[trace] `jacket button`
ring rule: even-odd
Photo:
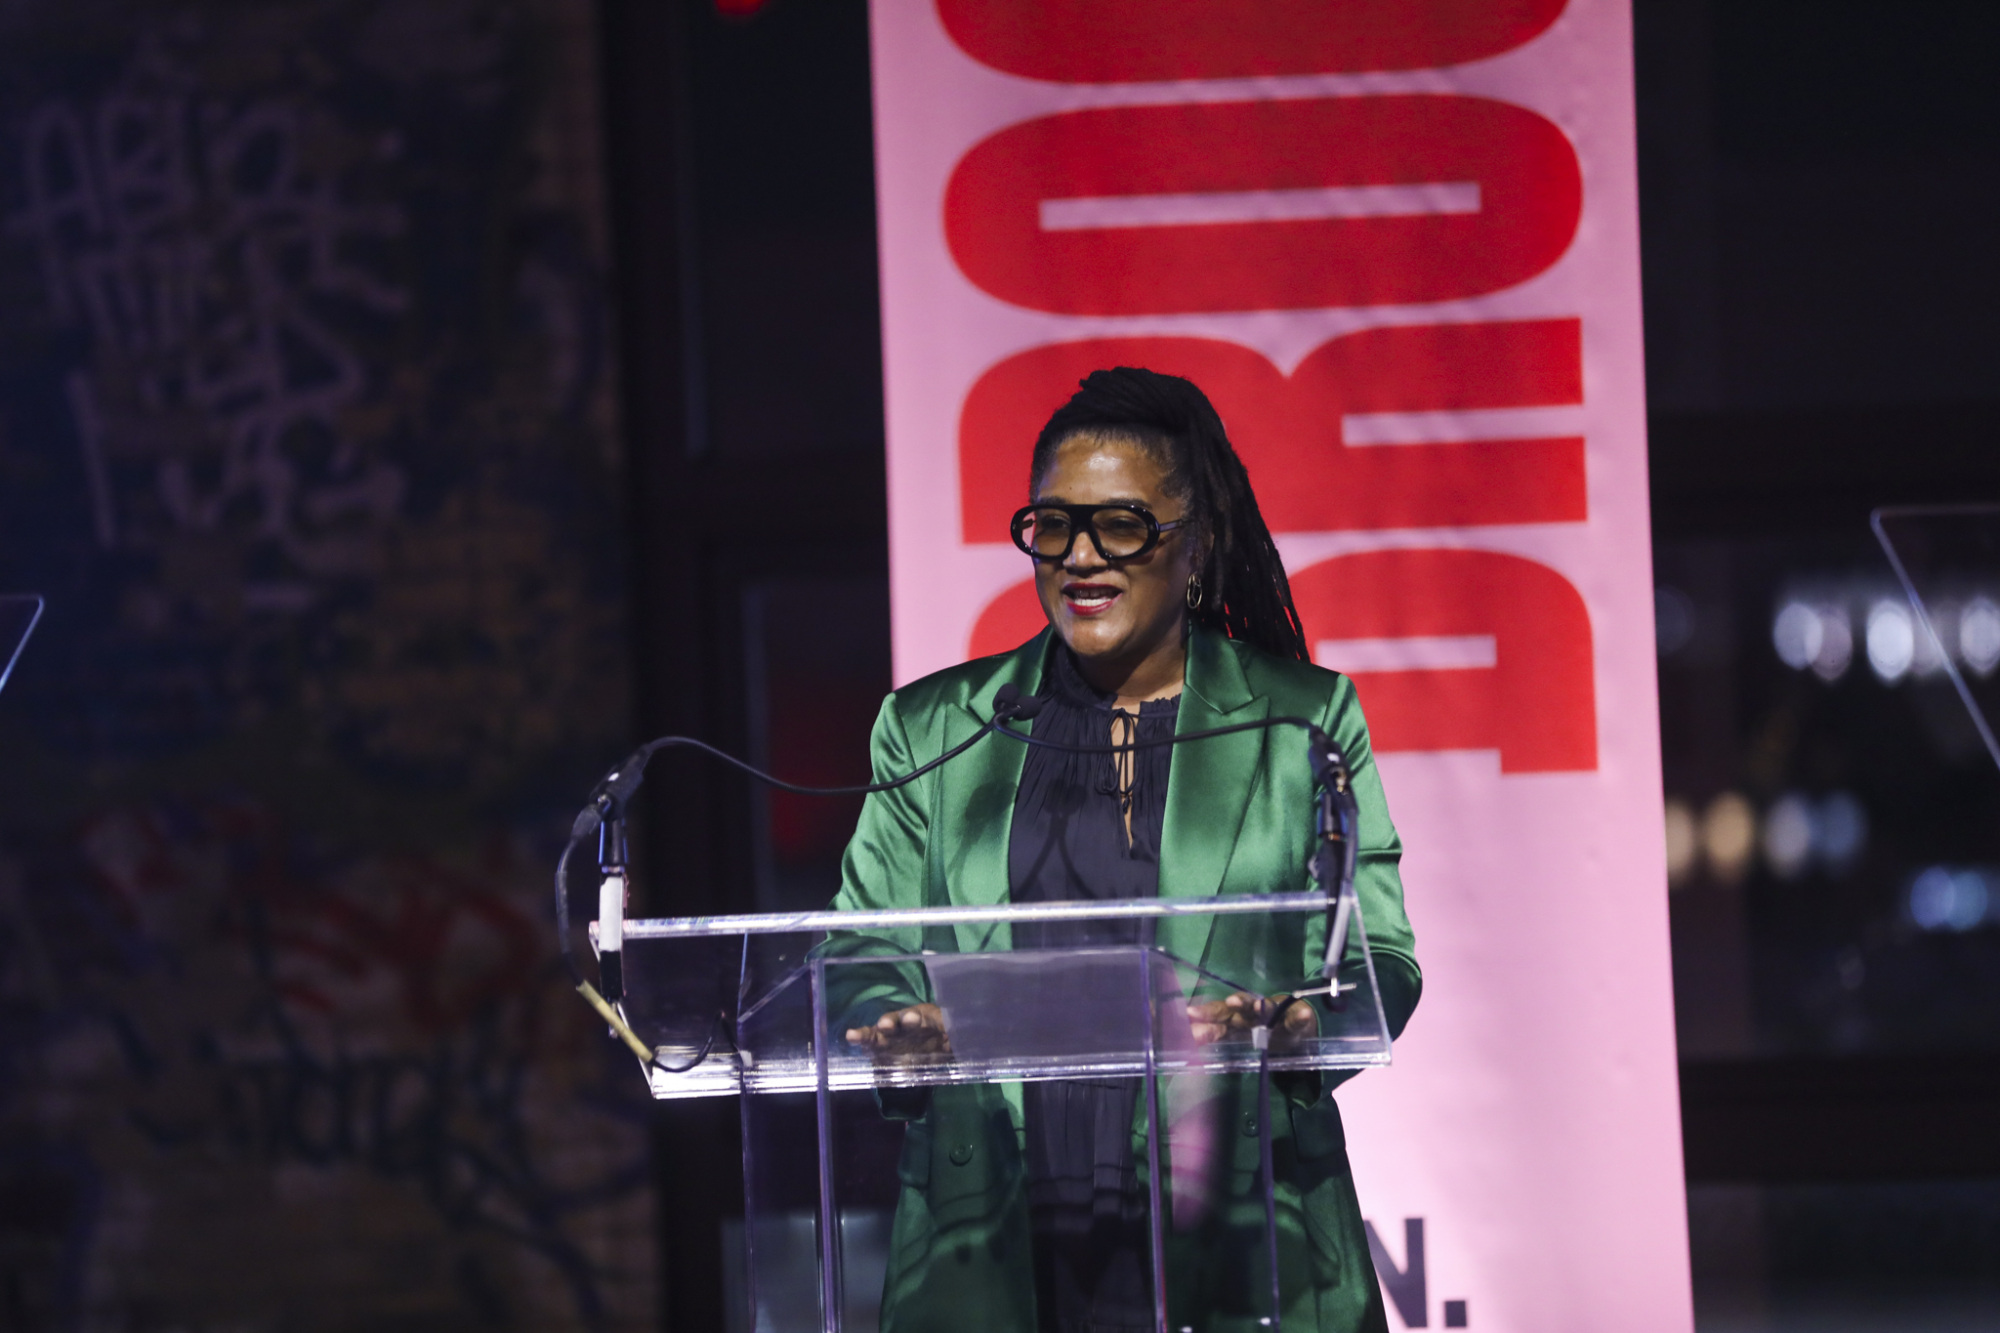
[[[1242,1131],[1245,1136],[1256,1137],[1259,1131],[1258,1122],[1255,1113],[1246,1113],[1243,1118],[1242,1125]]]
[[[948,1154],[949,1160],[955,1165],[963,1166],[971,1160],[974,1151],[972,1145],[962,1144],[951,1148]]]

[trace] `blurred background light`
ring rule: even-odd
[[[1740,881],[1750,864],[1757,842],[1757,822],[1754,810],[1746,798],[1737,792],[1725,792],[1711,801],[1702,818],[1701,843],[1712,873],[1723,884],[1733,884]]]
[[[1785,792],[1765,812],[1759,841],[1766,866],[1780,879],[1791,880],[1815,865],[1831,874],[1842,875],[1854,868],[1866,846],[1868,834],[1867,810],[1853,793],[1839,790],[1816,802],[1801,792]]]
[[[1879,600],[1869,608],[1866,621],[1865,642],[1868,661],[1878,678],[1893,684],[1909,672],[1915,657],[1915,633],[1910,612],[1906,606],[1887,600]]]
[[[1925,616],[1916,614],[1915,608],[1910,608],[1913,633],[1912,673],[1919,678],[1929,678],[1942,670],[1948,656],[1956,656],[1958,611],[1954,603],[1941,602],[1926,609]]]
[[[1908,907],[1911,920],[1922,930],[1961,933],[1975,929],[1986,921],[1994,896],[1994,874],[1979,869],[1932,866],[1923,870],[1913,879],[1908,892]]]
[[[1696,615],[1693,603],[1687,595],[1674,587],[1663,585],[1655,589],[1656,633],[1657,652],[1662,656],[1670,656],[1686,646],[1693,638],[1696,626]]]
[[[1958,620],[1957,648],[1965,665],[1981,677],[1991,674],[2000,663],[2000,607],[1985,596],[1978,596],[1967,602],[1960,612]]]
[[[2000,607],[1988,594],[1978,593],[1962,603],[1942,598],[1927,607],[1928,622],[1919,618],[1902,595],[1885,596],[1864,584],[1834,589],[1832,595],[1786,596],[1773,616],[1770,640],[1779,659],[1794,670],[1811,670],[1829,683],[1840,678],[1854,659],[1856,626],[1848,606],[1867,606],[1859,627],[1862,650],[1876,679],[1894,685],[1909,677],[1928,678],[1942,671],[1949,662],[1959,662],[1981,679],[2000,669]],[[1675,652],[1692,638],[1695,624],[1693,603],[1683,592],[1664,585],[1656,590],[1656,631],[1662,657]]]
[[[1783,795],[1767,812],[1763,826],[1762,844],[1765,860],[1771,871],[1781,879],[1792,879],[1804,871],[1812,858],[1815,831],[1811,806],[1804,796],[1794,792]]]
[[[1822,649],[1823,631],[1820,619],[1815,609],[1800,600],[1785,602],[1774,618],[1772,633],[1773,645],[1781,661],[1796,670],[1804,670],[1811,666]]]
[[[1852,625],[1845,606],[1823,604],[1814,608],[1820,628],[1820,644],[1811,664],[1814,673],[1829,682],[1837,680],[1844,674],[1852,660],[1854,644]]]
[[[1676,886],[1686,881],[1698,867],[1700,855],[1700,837],[1695,816],[1687,803],[1679,798],[1668,798],[1665,808],[1665,823],[1667,871],[1670,886]]]

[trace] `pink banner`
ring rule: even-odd
[[[1407,854],[1402,867],[1427,990],[1390,1070],[1361,1076],[1339,1093],[1393,1324],[1546,1333],[1691,1328],[1670,980],[1649,556],[1629,13],[1625,0],[935,0],[874,0],[873,23],[896,671],[899,681],[1020,642],[1044,624],[1005,519],[1025,499],[1028,448],[1041,423],[1090,368],[1131,363],[1190,376],[1213,397],[1251,471],[1319,661],[1356,679]]]

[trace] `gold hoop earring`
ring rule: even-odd
[[[1202,582],[1198,574],[1191,574],[1188,580],[1185,598],[1187,607],[1190,611],[1197,610],[1201,607],[1204,596],[1204,590]]]

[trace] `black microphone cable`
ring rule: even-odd
[[[612,994],[609,998],[585,977],[573,948],[567,881],[569,861],[584,839],[597,832],[612,849],[622,881],[622,826],[627,806],[640,785],[650,758],[664,749],[689,747],[779,791],[808,796],[868,795],[893,790],[917,780],[966,752],[989,734],[1001,734],[1031,746],[1078,754],[1121,754],[1281,726],[1297,726],[1308,732],[1316,778],[1324,785],[1337,784],[1347,805],[1352,801],[1344,757],[1328,735],[1310,718],[1282,715],[1165,737],[1101,745],[1079,745],[1057,742],[1013,730],[1006,724],[1033,719],[1049,701],[1044,696],[1024,696],[1011,682],[996,689],[994,715],[967,739],[906,774],[877,783],[817,787],[787,782],[698,739],[681,736],[658,737],[633,752],[594,787],[557,861],[554,876],[554,910],[561,955],[575,988],[645,1065],[669,1073],[686,1073],[708,1057],[726,1016],[721,1014],[697,1053],[685,1065],[668,1065],[634,1032],[621,1010],[622,980],[615,985],[601,955],[623,949],[600,949],[600,970]],[[1345,844],[1345,867],[1351,875],[1355,854],[1353,820],[1343,819],[1339,837]]]
[[[623,954],[618,943],[607,949],[600,941],[600,976],[611,993],[608,997],[584,976],[573,946],[567,883],[568,864],[578,846],[594,832],[607,832],[611,843],[621,842],[625,809],[642,781],[647,764],[656,753],[669,748],[692,748],[778,790],[809,796],[865,795],[896,789],[918,779],[960,755],[1009,720],[1033,718],[1046,701],[1024,696],[1010,683],[997,690],[995,715],[968,739],[910,772],[880,783],[818,788],[784,781],[702,741],[684,736],[659,737],[633,752],[594,787],[586,805],[573,822],[571,832],[555,867],[554,908],[561,956],[575,988],[646,1067],[672,1074],[686,1073],[707,1058],[727,1016],[721,1012],[701,1046],[685,1065],[667,1065],[633,1030],[622,1011],[622,957],[607,966],[606,954]],[[622,851],[613,851],[619,859],[622,881]]]
[[[1034,717],[1045,701],[1033,698],[1023,699],[1012,685],[1000,687],[994,717],[965,741],[906,774],[883,782],[848,786],[816,787],[786,782],[698,739],[680,736],[659,737],[636,750],[597,784],[575,821],[555,870],[556,916],[564,947],[564,958],[573,980],[584,981],[569,944],[569,914],[566,889],[567,863],[581,842],[609,822],[622,822],[627,805],[639,786],[650,758],[663,749],[685,747],[701,752],[775,789],[799,795],[818,796],[867,795],[896,789],[920,778],[963,753],[1008,721]]]

